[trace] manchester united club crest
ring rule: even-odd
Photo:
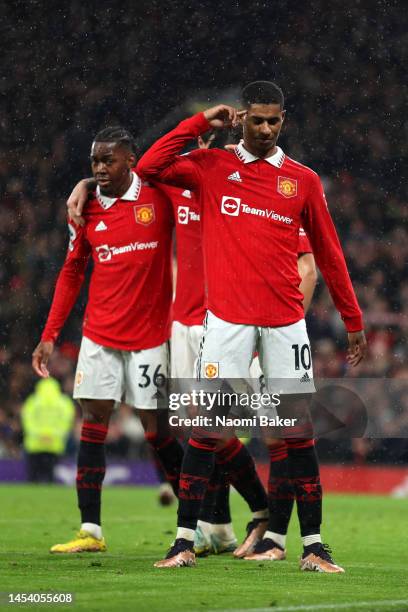
[[[143,225],[150,225],[155,219],[155,213],[153,204],[145,204],[143,205],[139,205],[134,207],[136,222]]]
[[[204,365],[204,372],[205,378],[209,379],[213,379],[218,377],[219,373],[219,363],[217,362],[205,362]]]
[[[297,180],[285,177],[278,176],[278,185],[277,189],[280,194],[288,199],[297,195]]]

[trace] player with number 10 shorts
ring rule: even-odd
[[[223,380],[247,378],[254,351],[258,348],[268,390],[281,393],[285,406],[290,398],[299,412],[307,412],[307,397],[313,391],[312,368],[297,267],[298,228],[303,227],[309,237],[316,261],[349,333],[349,360],[353,366],[364,357],[366,344],[361,313],[350,280],[342,251],[327,205],[321,182],[315,172],[288,157],[276,143],[285,117],[283,93],[274,83],[260,81],[247,85],[242,92],[243,110],[221,104],[183,121],[171,132],[156,142],[138,162],[137,171],[142,177],[193,190],[199,199],[202,216],[203,253],[206,279],[208,316],[199,365],[201,377]],[[342,569],[334,563],[320,536],[322,495],[317,458],[310,433],[304,435],[304,445],[300,444],[298,431],[296,445],[289,448],[289,465],[296,496],[304,550],[300,569],[342,573]],[[191,494],[179,499],[178,528],[175,542],[167,557],[155,565],[162,568],[194,564],[193,541],[199,507],[195,502],[200,489],[206,489],[213,462],[214,442],[209,440],[206,448],[197,451],[193,434],[184,457],[182,471],[188,475]],[[195,151],[183,157],[178,154],[187,143],[210,129],[237,125],[240,121],[243,127],[243,144],[238,145],[235,155],[216,149]],[[271,381],[279,380],[280,389],[268,388]]]

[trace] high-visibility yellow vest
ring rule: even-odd
[[[47,378],[39,381],[36,385],[34,393],[27,398],[23,405],[21,414],[24,437],[24,448],[29,453],[49,452],[60,455],[64,452],[68,436],[73,426],[75,411],[74,402],[61,392],[59,382],[52,378]]]

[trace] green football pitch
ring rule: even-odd
[[[108,553],[61,556],[48,554],[48,549],[52,544],[70,539],[78,528],[78,515],[74,490],[62,487],[3,485],[0,490],[0,592],[75,593],[75,603],[71,605],[24,606],[14,604],[4,609],[34,607],[38,609],[166,611],[250,610],[254,612],[270,612],[328,610],[408,610],[408,582],[407,501],[378,497],[326,495],[324,505],[324,538],[333,548],[335,560],[346,568],[345,575],[331,575],[299,572],[298,559],[301,550],[296,519],[292,521],[288,544],[288,560],[284,562],[247,562],[224,555],[198,559],[197,568],[153,569],[153,562],[163,556],[172,540],[175,521],[175,507],[162,508],[158,506],[155,489],[107,487],[104,492],[103,514],[105,535],[108,547]],[[239,538],[243,536],[248,514],[243,503],[236,494],[231,494],[235,529]]]

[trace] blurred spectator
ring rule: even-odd
[[[37,382],[34,393],[29,396],[22,406],[21,416],[23,431],[23,440],[27,463],[27,477],[30,482],[54,482],[54,469],[60,456],[64,454],[68,437],[72,429],[74,420],[75,410],[73,400],[61,392],[59,383],[54,378],[46,378]]]

